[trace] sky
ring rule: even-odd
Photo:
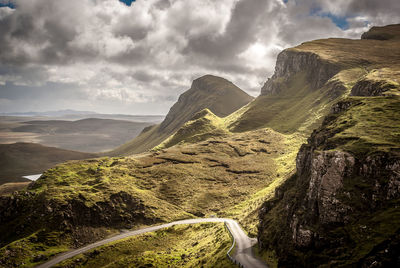
[[[258,96],[262,85],[273,73],[277,54],[284,49],[309,40],[332,37],[357,38],[371,27],[399,23],[400,6],[397,0],[226,0],[74,0],[0,0],[0,112],[16,112],[60,110],[64,109],[87,110],[104,113],[147,114],[166,114],[181,93],[189,89],[192,80],[206,74],[219,75],[231,81],[251,95]]]

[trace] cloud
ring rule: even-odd
[[[277,54],[283,49],[308,40],[334,36],[356,38],[371,25],[381,25],[395,22],[400,11],[396,0],[373,1],[369,0],[334,1],[312,0],[218,0],[137,0],[129,6],[117,0],[14,0],[16,8],[0,7],[0,96],[5,100],[11,96],[21,95],[13,107],[22,110],[37,104],[37,110],[50,110],[49,105],[80,109],[86,106],[98,111],[140,113],[165,113],[181,93],[190,87],[191,80],[207,73],[224,76],[254,96],[258,95],[261,85],[273,72]],[[342,30],[333,19],[338,17],[348,24],[348,28]],[[1,106],[3,110],[12,109],[12,105]]]

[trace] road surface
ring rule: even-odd
[[[269,266],[254,257],[252,250],[252,246],[256,243],[256,239],[249,238],[240,227],[238,223],[235,220],[223,218],[200,218],[198,219],[192,219],[177,221],[165,224],[145,228],[133,231],[129,231],[103,240],[101,240],[78,249],[61,254],[47,262],[46,262],[36,267],[39,268],[49,268],[65,260],[105,244],[133,236],[155,231],[160,229],[182,224],[191,224],[215,222],[222,222],[226,223],[236,242],[236,249],[233,258],[247,268],[265,268]]]

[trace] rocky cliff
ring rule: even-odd
[[[274,85],[275,81],[291,80],[302,68],[308,73],[316,73],[315,77],[308,77],[309,82],[317,86],[322,81],[326,81],[328,74],[348,82],[343,84],[347,89],[340,99],[336,100],[320,126],[309,137],[307,143],[301,146],[296,159],[296,173],[276,189],[274,198],[264,203],[259,215],[259,246],[276,257],[280,267],[396,267],[400,265],[400,204],[400,115],[399,78],[399,47],[400,24],[386,27],[376,27],[364,35],[362,40],[333,39],[312,41],[301,45],[294,50],[318,54],[312,58],[297,55],[285,53],[279,56],[275,75],[265,85],[264,94],[274,94],[282,89]],[[336,74],[336,67],[331,68],[320,62],[329,62],[342,69]],[[316,61],[324,71],[315,69]],[[330,78],[328,84],[336,79]]]
[[[282,86],[292,78],[296,74],[302,72],[306,72],[306,79],[312,89],[320,88],[331,78],[340,71],[341,67],[337,64],[322,59],[317,53],[297,51],[290,49],[286,49],[278,55],[274,74],[264,85],[261,90],[261,95],[267,95],[278,94],[283,90]]]
[[[331,108],[331,112],[325,119],[322,126],[313,133],[306,144],[301,147],[296,159],[297,173],[276,190],[275,199],[265,203],[260,213],[259,241],[262,248],[276,251],[280,266],[300,266],[315,267],[321,265],[338,266],[385,267],[399,265],[398,253],[400,248],[400,138],[395,135],[400,129],[397,119],[400,115],[400,99],[396,97],[381,97],[370,99],[348,99],[340,102]],[[365,116],[370,116],[375,123],[364,123]]]

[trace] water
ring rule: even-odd
[[[30,180],[35,181],[40,178],[40,176],[43,174],[38,174],[34,175],[30,175],[24,176],[22,177]]]

